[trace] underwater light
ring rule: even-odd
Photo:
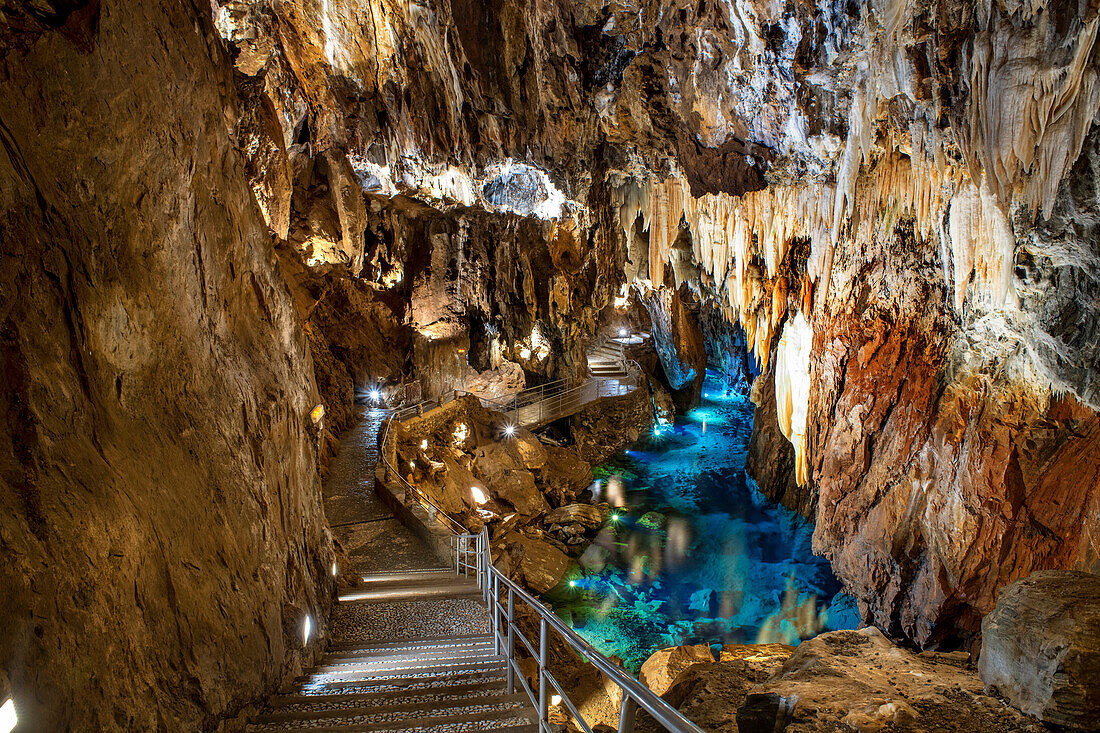
[[[577,581],[575,580],[569,580],[569,586],[574,589],[577,585]]]
[[[611,514],[609,519],[613,522],[617,522],[620,518],[618,514]]]
[[[15,727],[18,722],[18,718],[15,708],[13,699],[9,698],[0,708],[0,732],[5,733],[10,733]]]
[[[661,435],[660,430],[660,428],[656,427],[655,427],[653,431],[653,436],[658,437]]]

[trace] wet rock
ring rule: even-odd
[[[550,511],[543,519],[544,523],[570,524],[575,523],[580,525],[582,531],[598,529],[604,525],[610,512],[610,506],[606,504],[597,505],[583,504],[569,504]]]
[[[1081,572],[1051,570],[1038,572],[1011,584],[1001,591],[995,609],[982,621],[982,648],[978,666],[981,679],[1026,713],[1053,724],[1090,731],[1100,730],[1100,576]]]
[[[986,694],[977,673],[967,665],[965,656],[926,652],[918,654],[897,647],[872,626],[862,630],[829,632],[801,643],[771,678],[754,688],[736,714],[739,730],[783,730],[803,732],[845,730],[873,731],[902,730],[926,733],[953,731],[960,733],[1040,733],[1045,728],[1000,700]]]

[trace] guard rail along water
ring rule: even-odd
[[[570,647],[597,668],[623,691],[618,724],[618,733],[632,733],[638,708],[644,710],[667,731],[678,733],[704,733],[701,729],[639,681],[596,650],[545,605],[497,569],[492,562],[487,528],[478,533],[453,535],[451,539],[452,559],[456,573],[475,577],[483,598],[490,608],[491,628],[495,651],[507,659],[506,680],[508,693],[513,694],[517,681],[539,713],[539,733],[551,733],[549,718],[549,702],[552,687],[573,719],[587,733],[593,732],[563,687],[548,668],[548,636],[551,631],[556,631]],[[539,637],[537,646],[518,629],[515,612],[517,601],[526,604],[539,618]],[[517,639],[538,664],[538,688],[533,690],[523,675],[516,652]]]

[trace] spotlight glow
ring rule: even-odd
[[[303,627],[303,647],[307,645],[311,634],[312,628],[312,622],[311,617],[307,615],[304,620]]]
[[[577,585],[577,581],[575,580],[569,580],[569,586],[574,589]]]
[[[614,513],[610,515],[610,520],[613,522],[618,522],[620,518],[618,514]]]
[[[376,403],[381,400],[381,392],[376,388],[372,388],[369,393],[369,396],[372,401]]]
[[[331,570],[333,577],[336,577],[338,574],[338,570],[337,563],[333,562]]]
[[[479,505],[483,505],[488,501],[488,497],[481,488],[475,486],[470,489],[474,501]]]
[[[18,716],[17,716],[13,699],[9,698],[0,708],[0,733],[10,733],[15,727],[18,722]]]
[[[551,695],[551,705],[556,706],[560,705],[562,699],[560,695]]]
[[[420,446],[421,450],[426,450],[428,447],[428,441],[429,440],[425,439],[421,441]]]
[[[628,334],[628,330],[624,328],[620,328],[618,332],[619,337],[623,338],[627,336]]]
[[[513,437],[516,433],[516,426],[510,424],[505,426],[503,432],[506,437]]]

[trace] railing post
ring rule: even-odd
[[[493,634],[494,644],[494,654],[498,655],[501,653],[499,615],[499,582],[494,574],[490,574],[492,589],[492,613],[491,630]]]
[[[548,651],[547,639],[548,623],[545,618],[540,618],[540,634],[538,667],[539,671],[539,728],[541,732],[544,728],[544,723],[548,721],[548,685],[546,679],[546,671]]]
[[[633,733],[637,707],[635,700],[623,689],[623,699],[620,709],[618,733]]]
[[[514,658],[514,634],[513,630],[514,614],[514,595],[512,587],[508,587],[507,614],[507,650],[506,659],[510,661],[506,665],[507,694],[514,694],[514,671],[511,662]]]

